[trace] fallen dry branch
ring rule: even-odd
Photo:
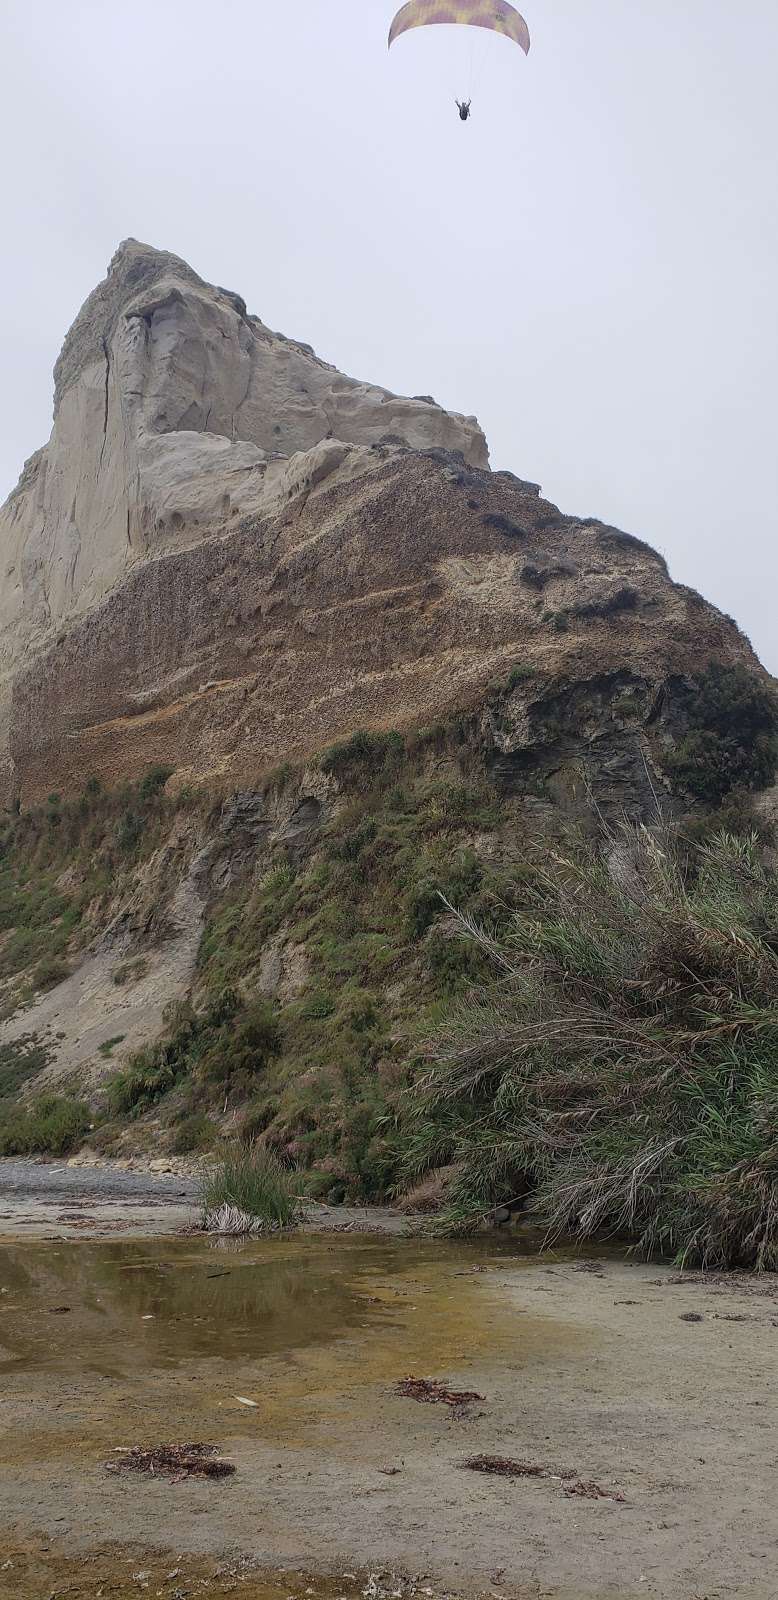
[[[442,1381],[425,1378],[418,1378],[411,1375],[401,1380],[397,1386],[397,1391],[400,1395],[424,1403],[441,1403],[456,1409],[476,1401],[481,1401],[486,1397],[474,1391],[457,1391],[449,1389]]]
[[[222,1478],[235,1474],[235,1464],[219,1458],[217,1446],[200,1444],[184,1444],[159,1446],[149,1449],[138,1447],[121,1448],[116,1451],[118,1461],[106,1463],[106,1470],[113,1472],[128,1471],[166,1477],[177,1482],[191,1476],[211,1478]]]
[[[467,1459],[463,1464],[465,1468],[477,1472],[511,1478],[555,1479],[563,1481],[575,1478],[576,1474],[573,1470],[520,1461],[489,1455],[478,1455]]]

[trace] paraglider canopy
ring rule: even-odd
[[[390,47],[401,34],[413,28],[437,24],[449,24],[479,27],[502,34],[517,44],[528,55],[530,47],[530,37],[527,23],[515,8],[505,0],[409,0],[401,8],[391,25],[388,42]]]

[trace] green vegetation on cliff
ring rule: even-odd
[[[531,901],[497,938],[461,919],[464,940],[493,959],[496,977],[453,1009],[435,1044],[432,1068],[417,1088],[417,1124],[405,1163],[411,1177],[446,1162],[453,1170],[447,1222],[453,1228],[472,1226],[500,1201],[525,1198],[530,1214],[555,1236],[611,1233],[636,1239],[644,1253],[673,1254],[688,1265],[778,1267],[778,879],[760,864],[754,842],[720,835],[690,865],[673,840],[625,830],[604,858],[552,854]]]
[[[257,878],[243,879],[214,904],[202,938],[195,987],[199,1018],[188,1037],[186,1070],[175,1076],[177,1095],[170,1112],[184,1124],[198,1111],[238,1110],[240,1135],[249,1144],[260,1137],[285,1160],[305,1169],[312,1192],[331,1198],[381,1199],[398,1183],[408,1098],[423,1040],[454,994],[461,994],[486,971],[482,955],[452,936],[442,896],[499,925],[508,914],[522,871],[522,806],[500,798],[481,772],[461,773],[442,752],[437,763],[414,759],[397,735],[377,739],[362,735],[325,756],[323,769],[338,778],[341,797],[337,813],[299,857],[280,850]],[[146,1093],[148,1061],[134,1062],[116,1085],[121,1095]],[[211,1017],[226,1005],[235,1008],[228,1024],[215,1028]],[[263,963],[278,951],[280,974],[269,980]],[[163,1050],[178,1049],[182,1038],[179,1026]],[[270,985],[273,999],[256,991]]]
[[[734,792],[747,792],[770,785],[778,766],[778,712],[775,691],[741,666],[730,667],[713,661],[703,672],[678,688],[676,698],[688,730],[666,761],[673,779],[699,802],[712,808],[719,805]]]
[[[0,1018],[28,1002],[35,993],[51,988],[68,976],[74,959],[108,918],[109,909],[124,883],[155,850],[170,828],[177,807],[162,792],[170,769],[152,768],[137,784],[106,794],[95,780],[89,781],[80,797],[66,802],[53,793],[45,806],[0,821]]]
[[[628,1228],[649,1248],[677,1249],[699,1259],[749,1258],[740,1211],[752,1179],[731,1176],[760,1146],[759,1097],[771,1065],[754,1051],[769,1035],[754,985],[774,933],[771,879],[763,873],[759,913],[728,991],[711,906],[720,894],[738,930],[748,919],[731,886],[755,885],[760,869],[752,846],[709,844],[721,817],[747,833],[754,823],[752,790],[769,776],[778,721],[770,687],[751,675],[704,669],[697,680],[671,680],[661,731],[654,729],[655,698],[626,672],[598,682],[580,705],[564,683],[540,684],[533,669],[519,663],[493,687],[488,715],[507,730],[527,707],[537,743],[498,783],[477,714],[418,735],[362,731],[325,752],[315,773],[280,770],[249,795],[169,798],[164,768],[117,794],[90,783],[75,802],[58,799],[0,828],[0,1005],[7,1015],[79,963],[94,940],[119,938],[104,975],[105,1043],[96,1047],[90,1107],[64,1100],[78,1074],[56,1075],[57,1092],[74,1113],[34,1098],[37,1040],[0,1065],[0,1148],[68,1148],[85,1133],[102,1149],[164,1147],[181,1154],[236,1142],[267,1150],[322,1199],[380,1200],[429,1175],[433,1191],[447,1188],[450,1219],[466,1227],[495,1205],[532,1188],[542,1215],[555,1227]],[[602,719],[608,761],[616,739],[642,739],[656,771],[672,773],[685,819],[678,852],[631,860],[641,893],[610,873],[614,840],[596,807],[583,819],[588,774],[556,792],[578,794],[578,820],[553,801],[545,777],[575,761],[574,724],[581,714]],[[184,885],[205,914],[194,973],[187,964],[161,1034],[132,1055],[119,1054],[135,984],[154,981],[174,932],[173,899]],[[578,1014],[585,997],[617,1030],[602,1042],[603,1060],[565,1019]],[[626,1022],[667,1061],[660,1087],[639,1077],[644,1055],[626,1052]],[[705,1000],[730,1028],[726,1054],[701,1053]],[[482,1039],[492,1066],[470,1082],[458,1079],[457,1036],[475,1064]],[[706,1173],[733,1219],[716,1233],[703,1192]],[[524,1055],[522,1012],[530,991],[537,1006],[535,1054]],[[773,1245],[756,1241],[750,1258],[768,1260]],[[714,1132],[726,1126],[729,1145],[713,1151]],[[430,1069],[430,1039],[448,1040]],[[488,936],[462,938],[462,918]],[[652,1166],[663,1137],[679,1141]],[[572,1142],[550,1157],[561,1129]],[[612,968],[596,965],[598,940]],[[505,1041],[498,1019],[517,1030]]]

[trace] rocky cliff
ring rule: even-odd
[[[57,363],[54,430],[0,513],[0,775],[0,1153],[70,1149],[86,1132],[105,1149],[195,1150],[230,1135],[261,1136],[311,1174],[316,1193],[373,1199],[391,1191],[403,1169],[418,1044],[452,998],[486,976],[482,955],[447,931],[443,900],[490,927],[535,904],[554,840],[567,838],[569,815],[600,821],[696,810],[687,830],[775,824],[774,770],[778,756],[778,715],[772,686],[734,622],[670,579],[664,560],[647,545],[594,519],[565,516],[531,483],[491,470],[476,421],[348,379],[249,315],[239,296],[206,285],[179,259],[127,242],[77,319]]]
[[[91,773],[108,785],[131,780],[156,761],[175,768],[177,784],[211,777],[232,788],[252,782],[283,761],[303,759],[356,728],[426,725],[459,709],[476,709],[496,764],[506,773],[534,764],[563,776],[578,763],[611,800],[640,800],[673,722],[674,689],[701,659],[760,668],[734,623],[670,580],[663,560],[645,545],[594,520],[564,516],[530,484],[489,469],[486,443],[475,419],[447,413],[428,398],[405,399],[341,375],[308,347],[269,331],[236,294],[206,284],[180,259],[128,240],[77,317],[55,368],[55,423],[48,445],[30,460],[0,516],[4,580],[0,601],[0,797],[7,807],[28,806],[53,791],[73,794]],[[502,677],[513,685],[495,711],[487,690]]]

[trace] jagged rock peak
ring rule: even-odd
[[[206,283],[182,258],[129,238],[118,247],[105,278],[89,296],[68,333],[55,369],[55,418],[68,391],[96,363],[110,362],[114,340],[127,345],[127,332],[140,322],[146,326],[146,352],[165,361],[169,406],[144,421],[152,432],[168,432],[184,426],[258,444],[269,453],[291,454],[331,436],[353,444],[373,444],[385,439],[419,449],[434,446],[461,451],[471,466],[488,466],[488,448],[475,418],[448,413],[429,397],[400,398],[384,388],[348,378],[316,355],[310,345],[268,329],[258,316],[248,314],[245,300],[235,292]],[[221,406],[224,389],[241,393],[239,406]],[[191,395],[191,377],[199,379],[200,396]]]
[[[54,404],[55,416],[65,392],[92,360],[99,360],[112,337],[124,305],[136,295],[151,288],[164,277],[173,277],[207,292],[208,286],[183,259],[170,252],[162,251],[131,238],[121,242],[110,262],[106,276],[89,295],[66,336],[60,355],[54,367]],[[238,303],[245,315],[245,303],[236,296],[229,296]]]

